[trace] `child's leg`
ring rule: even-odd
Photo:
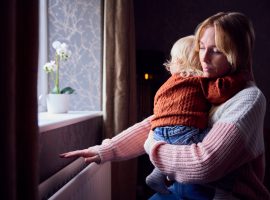
[[[167,187],[165,183],[166,176],[161,173],[156,167],[152,172],[152,173],[147,176],[146,179],[146,184],[151,188],[157,192],[164,194],[169,194],[170,192]]]

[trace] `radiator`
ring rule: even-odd
[[[53,195],[48,200],[111,200],[111,164],[107,163],[99,165],[93,163],[89,165],[73,178]]]

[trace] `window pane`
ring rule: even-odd
[[[60,86],[61,88],[69,86],[76,90],[75,94],[71,94],[70,105],[70,110],[101,110],[101,72],[102,50],[101,37],[102,39],[101,16],[102,5],[100,0],[67,0],[63,1],[55,0],[48,0],[48,40],[49,60],[53,60],[55,51],[52,47],[53,41],[57,40],[61,42],[65,42],[69,47],[72,53],[71,57],[65,62],[60,61]],[[49,81],[49,88],[52,89],[53,83],[51,79]]]

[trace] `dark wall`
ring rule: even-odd
[[[162,52],[167,59],[169,55],[172,44],[181,37],[194,33],[196,26],[206,18],[220,11],[239,11],[244,13],[252,20],[256,34],[256,40],[253,65],[255,77],[257,84],[266,96],[268,103],[270,100],[270,88],[268,84],[270,68],[269,60],[270,56],[270,41],[268,37],[270,34],[270,2],[267,0],[254,1],[240,0],[191,0],[187,1],[177,0],[171,0],[167,1],[163,0],[134,0],[136,34],[136,41],[137,49],[141,51],[150,51],[152,50]],[[270,130],[270,108],[267,108],[265,122],[265,127]],[[141,65],[141,67],[147,67],[145,66]]]

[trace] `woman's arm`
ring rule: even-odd
[[[117,161],[130,159],[138,156],[145,153],[143,146],[151,127],[150,123],[152,115],[144,120],[134,125],[120,133],[111,139],[105,139],[101,145],[92,146],[87,149],[78,150],[69,152],[63,153],[59,155],[61,158],[82,157],[84,158],[86,163],[90,163],[95,162],[99,164],[108,161]]]
[[[222,177],[226,174],[251,161],[260,155],[264,153],[263,138],[263,132],[262,132],[265,109],[265,98],[258,88],[254,87],[250,87],[241,91],[219,107],[213,117],[215,123],[208,134],[201,143],[189,145],[171,145],[149,139],[146,143],[145,148],[149,153],[152,163],[163,172],[178,181],[186,183],[201,183],[214,181]]]
[[[136,157],[145,153],[145,151],[143,147],[144,143],[147,138],[151,126],[150,122],[152,117],[152,115],[144,120],[134,125],[120,133],[111,139],[106,139],[101,143],[103,144],[99,145],[89,148],[94,148],[98,153],[101,160],[101,163],[108,161],[117,161],[130,159]]]

